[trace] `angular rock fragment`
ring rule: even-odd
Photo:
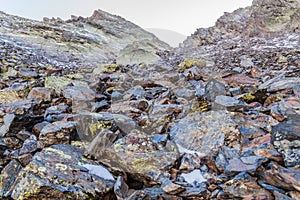
[[[232,97],[226,96],[217,96],[215,99],[212,109],[217,110],[221,110],[236,111],[244,107],[245,106],[243,102]]]
[[[269,86],[268,88],[270,92],[274,92],[286,89],[292,89],[292,88],[300,85],[300,78],[284,78],[286,79],[282,79],[275,82],[270,85]]]
[[[192,113],[177,122],[171,127],[170,132],[172,140],[175,142],[181,152],[188,153],[190,152],[197,153],[200,155],[209,155],[219,147],[224,145],[226,135],[229,135],[237,131],[236,128],[234,121],[233,123],[232,115],[226,111],[211,111],[204,113]]]
[[[11,90],[0,90],[0,104],[5,104],[15,102],[19,100],[21,100],[21,99],[16,92],[17,91]]]
[[[118,128],[119,129],[125,134],[126,134],[138,129],[137,123],[132,119],[124,115],[108,113],[109,112],[90,113],[86,112],[88,113],[83,113],[74,117],[74,118],[76,122],[76,127],[79,137],[83,140],[91,142],[101,131],[105,129],[109,129],[115,132]]]
[[[0,136],[13,136],[23,129],[27,130],[31,130],[34,125],[41,122],[43,119],[43,117],[30,114],[19,115],[17,114],[7,114],[4,118],[4,124],[1,128],[0,126]]]
[[[102,163],[109,167],[113,171],[122,171],[128,173],[135,180],[141,182],[146,185],[151,185],[158,182],[163,178],[169,178],[167,171],[173,163],[178,157],[178,153],[175,145],[171,143],[167,144],[166,147],[162,147],[158,150],[149,136],[140,134],[131,133],[122,138],[119,139],[113,143],[108,138],[107,134],[103,137],[96,137],[97,141],[92,142],[93,146],[90,146],[88,150],[88,154],[92,156]],[[115,137],[111,133],[109,136]]]
[[[116,181],[115,185],[114,186],[114,192],[117,197],[118,200],[123,200],[127,196],[128,190],[129,189],[122,176],[119,176]]]
[[[201,171],[199,170],[193,170],[193,171],[189,173],[185,173],[181,174],[181,178],[182,176],[186,182],[195,187],[201,183],[208,181],[203,177],[203,176]]]
[[[261,187],[253,180],[252,181],[248,174],[244,177],[239,175],[237,175],[237,177],[225,183],[223,189],[226,195],[230,198],[241,198],[245,199],[249,198],[249,199],[253,198],[258,199],[273,199],[272,194],[267,190]]]
[[[50,77],[46,77],[45,82],[45,88],[49,88],[55,90],[56,94],[60,94],[63,87],[71,84],[71,80],[67,78],[63,77],[49,76]]]
[[[41,198],[50,199],[65,199],[69,198],[74,199],[97,199],[112,198],[110,193],[113,189],[114,183],[115,181],[109,178],[101,176],[101,170],[95,174],[90,166],[99,167],[100,166],[83,158],[83,153],[81,150],[70,145],[65,145],[59,144],[43,149],[43,151],[36,153],[29,164],[20,172],[17,178],[15,187],[13,188],[12,198],[17,199],[37,199]],[[84,167],[85,165],[89,166],[88,168]]]
[[[275,163],[271,163],[271,169],[268,170],[264,172],[264,177],[267,184],[289,191],[296,191],[300,192],[300,172],[298,168],[285,168]]]
[[[295,166],[300,165],[300,115],[294,114],[296,115],[291,115],[288,120],[280,123],[272,128],[272,143],[279,152],[283,155],[285,164],[286,166],[291,167]]]
[[[0,198],[9,198],[11,195],[13,191],[15,184],[15,182],[17,178],[19,173],[22,169],[22,167],[20,163],[15,160],[13,160],[9,162],[9,164],[1,171],[0,178]]]
[[[70,122],[58,121],[51,124],[46,125],[41,131],[39,135],[39,140],[44,147],[50,146],[56,144],[70,144],[71,140],[76,138],[76,123],[74,122]]]
[[[165,181],[162,185],[161,187],[163,191],[169,194],[177,194],[185,190],[183,187],[177,184],[173,183],[169,180],[167,181]]]
[[[214,79],[212,79],[206,84],[205,89],[205,96],[207,100],[212,102],[215,101],[216,97],[222,95],[226,95],[226,89],[225,84],[222,83]]]
[[[27,98],[32,99],[38,99],[51,102],[53,95],[53,91],[51,89],[43,87],[36,87],[32,89],[29,93],[27,97]]]

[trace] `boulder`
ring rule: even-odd
[[[238,131],[230,113],[226,111],[209,111],[211,112],[199,113],[192,113],[181,119],[172,126],[170,130],[171,139],[173,140],[181,151],[186,153],[190,152],[196,152],[202,155],[208,155],[212,153],[219,147],[223,146],[225,143],[225,138],[231,136],[229,135],[234,134]]]
[[[113,191],[113,187],[115,181],[112,175],[103,167],[93,162],[88,160],[83,157],[83,152],[79,149],[70,145],[59,144],[43,149],[43,151],[36,153],[28,165],[23,169],[22,169],[17,177],[15,186],[12,193],[12,199],[38,199],[42,198],[47,199],[96,199],[112,198],[110,192]]]

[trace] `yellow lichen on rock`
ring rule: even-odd
[[[194,66],[202,67],[206,66],[206,61],[202,58],[188,58],[186,59],[178,65],[179,67],[179,72],[181,73],[185,71],[185,70],[190,68]]]

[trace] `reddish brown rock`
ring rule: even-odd
[[[244,74],[233,74],[224,78],[222,78],[223,81],[228,84],[231,85],[235,86],[240,85],[245,85],[247,84],[254,85],[259,83],[257,79],[254,79],[249,77]]]
[[[273,163],[270,170],[267,170],[264,174],[265,179],[267,183],[276,187],[282,188],[282,189],[290,191],[296,191],[300,192],[300,170],[297,168],[285,168],[277,164]]]
[[[52,89],[43,87],[35,87],[37,88],[33,88],[29,93],[27,97],[27,98],[32,99],[38,99],[46,101],[51,101],[54,95],[54,91]]]

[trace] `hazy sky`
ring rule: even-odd
[[[44,16],[51,17],[60,17],[63,19],[69,19],[71,14],[86,17],[91,15],[95,9],[101,9],[114,14],[117,14],[131,21],[144,28],[162,28],[172,30],[187,35],[189,35],[194,32],[197,28],[213,26],[215,21],[225,12],[230,12],[240,7],[245,7],[251,5],[252,0],[0,0],[0,10],[12,14],[34,19],[41,20]]]

